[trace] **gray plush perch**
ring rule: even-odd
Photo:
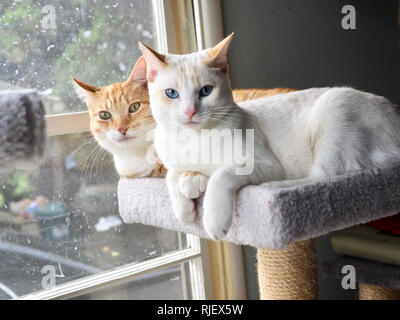
[[[30,168],[36,164],[43,154],[45,145],[46,134],[45,129],[44,108],[39,93],[35,90],[22,90],[8,91],[0,91],[0,172],[6,171],[15,168]]]
[[[248,186],[240,190],[237,197],[236,208],[232,227],[225,240],[235,243],[250,245],[258,248],[275,249],[285,249],[290,243],[315,237],[333,231],[398,213],[400,209],[400,167],[384,170],[376,169],[332,177],[324,181],[284,188],[271,188],[265,185],[255,186]],[[199,210],[199,215],[195,223],[184,225],[177,220],[173,214],[166,184],[163,179],[151,178],[130,179],[121,178],[118,189],[120,214],[126,223],[140,223],[190,233],[207,238],[201,222],[201,199],[198,206]]]

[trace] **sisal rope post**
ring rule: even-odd
[[[373,285],[364,283],[359,283],[359,300],[400,300],[400,291],[386,287],[381,286],[377,285]]]
[[[313,300],[318,298],[318,289],[317,258],[315,248],[315,239],[310,239],[293,243],[286,250],[277,250],[257,249],[258,278],[260,295],[260,300]]]

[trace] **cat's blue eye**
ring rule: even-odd
[[[172,99],[177,99],[179,96],[178,90],[177,92],[175,89],[168,88],[170,89],[166,89],[165,92],[168,97]]]
[[[201,88],[199,93],[201,97],[205,97],[211,94],[212,90],[213,90],[213,86],[211,85],[205,85],[205,86]]]

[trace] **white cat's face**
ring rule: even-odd
[[[172,55],[160,56],[142,45],[142,50],[147,63],[147,74],[151,108],[154,117],[158,123],[163,125],[176,124],[180,126],[195,129],[203,128],[222,120],[224,113],[223,106],[229,105],[232,101],[232,95],[229,78],[227,72],[226,51],[228,43],[224,43],[225,46],[217,51],[212,49],[185,55]],[[218,54],[224,56],[219,58]]]

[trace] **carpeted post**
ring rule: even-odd
[[[373,285],[364,283],[359,283],[359,300],[400,300],[400,291],[386,287],[381,286],[377,285]]]
[[[258,277],[260,296],[260,300],[312,300],[318,298],[317,261],[314,239],[311,239],[290,244],[288,248],[284,250],[276,250],[258,249],[257,253],[258,269]]]

